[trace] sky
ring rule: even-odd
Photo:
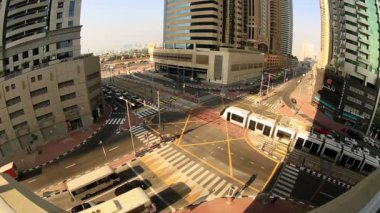
[[[141,48],[145,45],[151,42],[161,44],[162,40],[164,0],[82,0],[81,23],[83,26],[81,35],[82,53],[92,52],[96,53],[100,53],[111,50],[115,51],[133,48]],[[302,54],[302,44],[305,42],[313,44],[316,55],[319,55],[320,49],[320,39],[321,29],[319,0],[293,0],[293,54],[300,58]]]

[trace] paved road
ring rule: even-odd
[[[132,144],[131,144],[129,132],[124,132],[120,134],[116,135],[115,132],[120,125],[110,124],[105,126],[102,130],[85,144],[61,160],[57,162],[42,168],[42,169],[30,175],[28,179],[21,181],[26,187],[33,191],[36,191],[45,187],[62,181],[72,176],[82,173],[106,162],[128,153],[132,152]],[[125,115],[123,114],[124,110],[119,104],[112,100],[111,104],[114,108],[117,107],[117,110],[113,112],[111,119],[121,122]],[[100,140],[103,141],[103,146],[106,152],[107,160],[104,154],[101,146],[98,144]],[[143,145],[136,137],[136,146],[139,147]]]

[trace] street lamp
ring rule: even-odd
[[[127,112],[128,119],[129,129],[130,134],[132,143],[133,151],[136,156],[136,151],[135,149],[133,137],[131,129],[130,115],[129,112],[129,105],[130,103],[133,107],[134,105],[135,104],[128,101],[128,100],[121,97],[120,98],[120,99],[125,101]]]

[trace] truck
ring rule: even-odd
[[[19,172],[18,172],[16,164],[14,162],[10,162],[0,167],[0,173],[5,173],[12,177],[13,178],[17,180],[19,177]]]

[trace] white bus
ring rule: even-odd
[[[138,213],[142,212],[147,213],[156,213],[156,207],[151,201],[148,195],[144,191],[144,190],[140,188],[136,188],[129,191],[107,201],[80,212],[87,213],[105,212],[120,213],[131,212]]]
[[[116,175],[114,171],[109,165],[105,165],[88,173],[73,179],[66,182],[67,189],[73,198],[84,199],[89,198],[93,194],[104,189],[115,185],[120,182],[120,178]]]

